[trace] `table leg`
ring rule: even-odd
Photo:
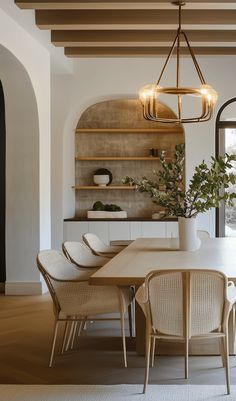
[[[136,337],[136,352],[140,355],[144,355],[145,353],[145,326],[146,326],[144,313],[138,303],[136,301],[135,306],[135,317]]]

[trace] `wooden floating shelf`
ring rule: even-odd
[[[182,134],[182,130],[178,128],[172,127],[174,128],[78,128],[74,131],[79,134],[80,133],[178,133]]]
[[[72,186],[73,189],[78,190],[134,190],[135,188],[134,186],[120,185],[101,186],[89,186],[75,185],[77,186]]]
[[[124,161],[147,161],[160,160],[160,158],[158,157],[127,157],[123,156],[119,157],[86,157],[82,156],[84,157],[76,157],[75,160],[78,161],[117,161],[117,160]],[[171,158],[166,158],[166,160],[171,160]]]

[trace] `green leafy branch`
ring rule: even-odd
[[[236,196],[236,192],[226,191],[230,186],[236,184],[236,175],[230,171],[233,167],[232,161],[235,161],[235,155],[231,155],[225,154],[224,156],[212,157],[210,167],[204,161],[195,168],[194,173],[187,190],[185,190],[185,175],[184,171],[185,165],[185,147],[183,143],[176,146],[174,156],[171,162],[167,162],[164,151],[160,156],[161,170],[152,172],[154,176],[153,180],[144,177],[140,180],[127,176],[123,179],[123,183],[135,186],[138,192],[147,192],[156,204],[164,208],[167,216],[172,216],[193,217],[208,210],[213,207],[219,207],[222,202],[231,206]]]

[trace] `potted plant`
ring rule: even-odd
[[[180,144],[175,147],[175,152],[172,162],[166,160],[165,152],[161,152],[160,159],[161,167],[159,171],[154,171],[152,181],[148,178],[144,177],[140,180],[126,176],[123,180],[123,183],[133,185],[140,192],[146,192],[153,198],[153,202],[162,207],[165,211],[165,216],[173,216],[178,217],[179,225],[180,249],[191,250],[195,249],[199,246],[196,235],[195,218],[199,213],[205,212],[213,207],[219,207],[222,202],[231,206],[236,195],[236,192],[226,192],[230,185],[236,184],[236,176],[231,170],[233,166],[232,162],[236,160],[235,155],[231,155],[225,154],[224,156],[212,157],[209,166],[204,160],[195,168],[194,173],[187,188],[185,186],[185,148],[184,144]]]
[[[93,206],[92,210],[88,210],[87,213],[87,217],[90,218],[98,218],[96,219],[103,218],[110,218],[114,219],[116,218],[120,219],[127,218],[127,212],[122,210],[118,205],[112,204],[104,204],[100,201],[96,201],[93,205]]]

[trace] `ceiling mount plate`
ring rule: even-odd
[[[181,1],[173,1],[172,4],[178,6],[182,6],[186,5],[186,3]]]

